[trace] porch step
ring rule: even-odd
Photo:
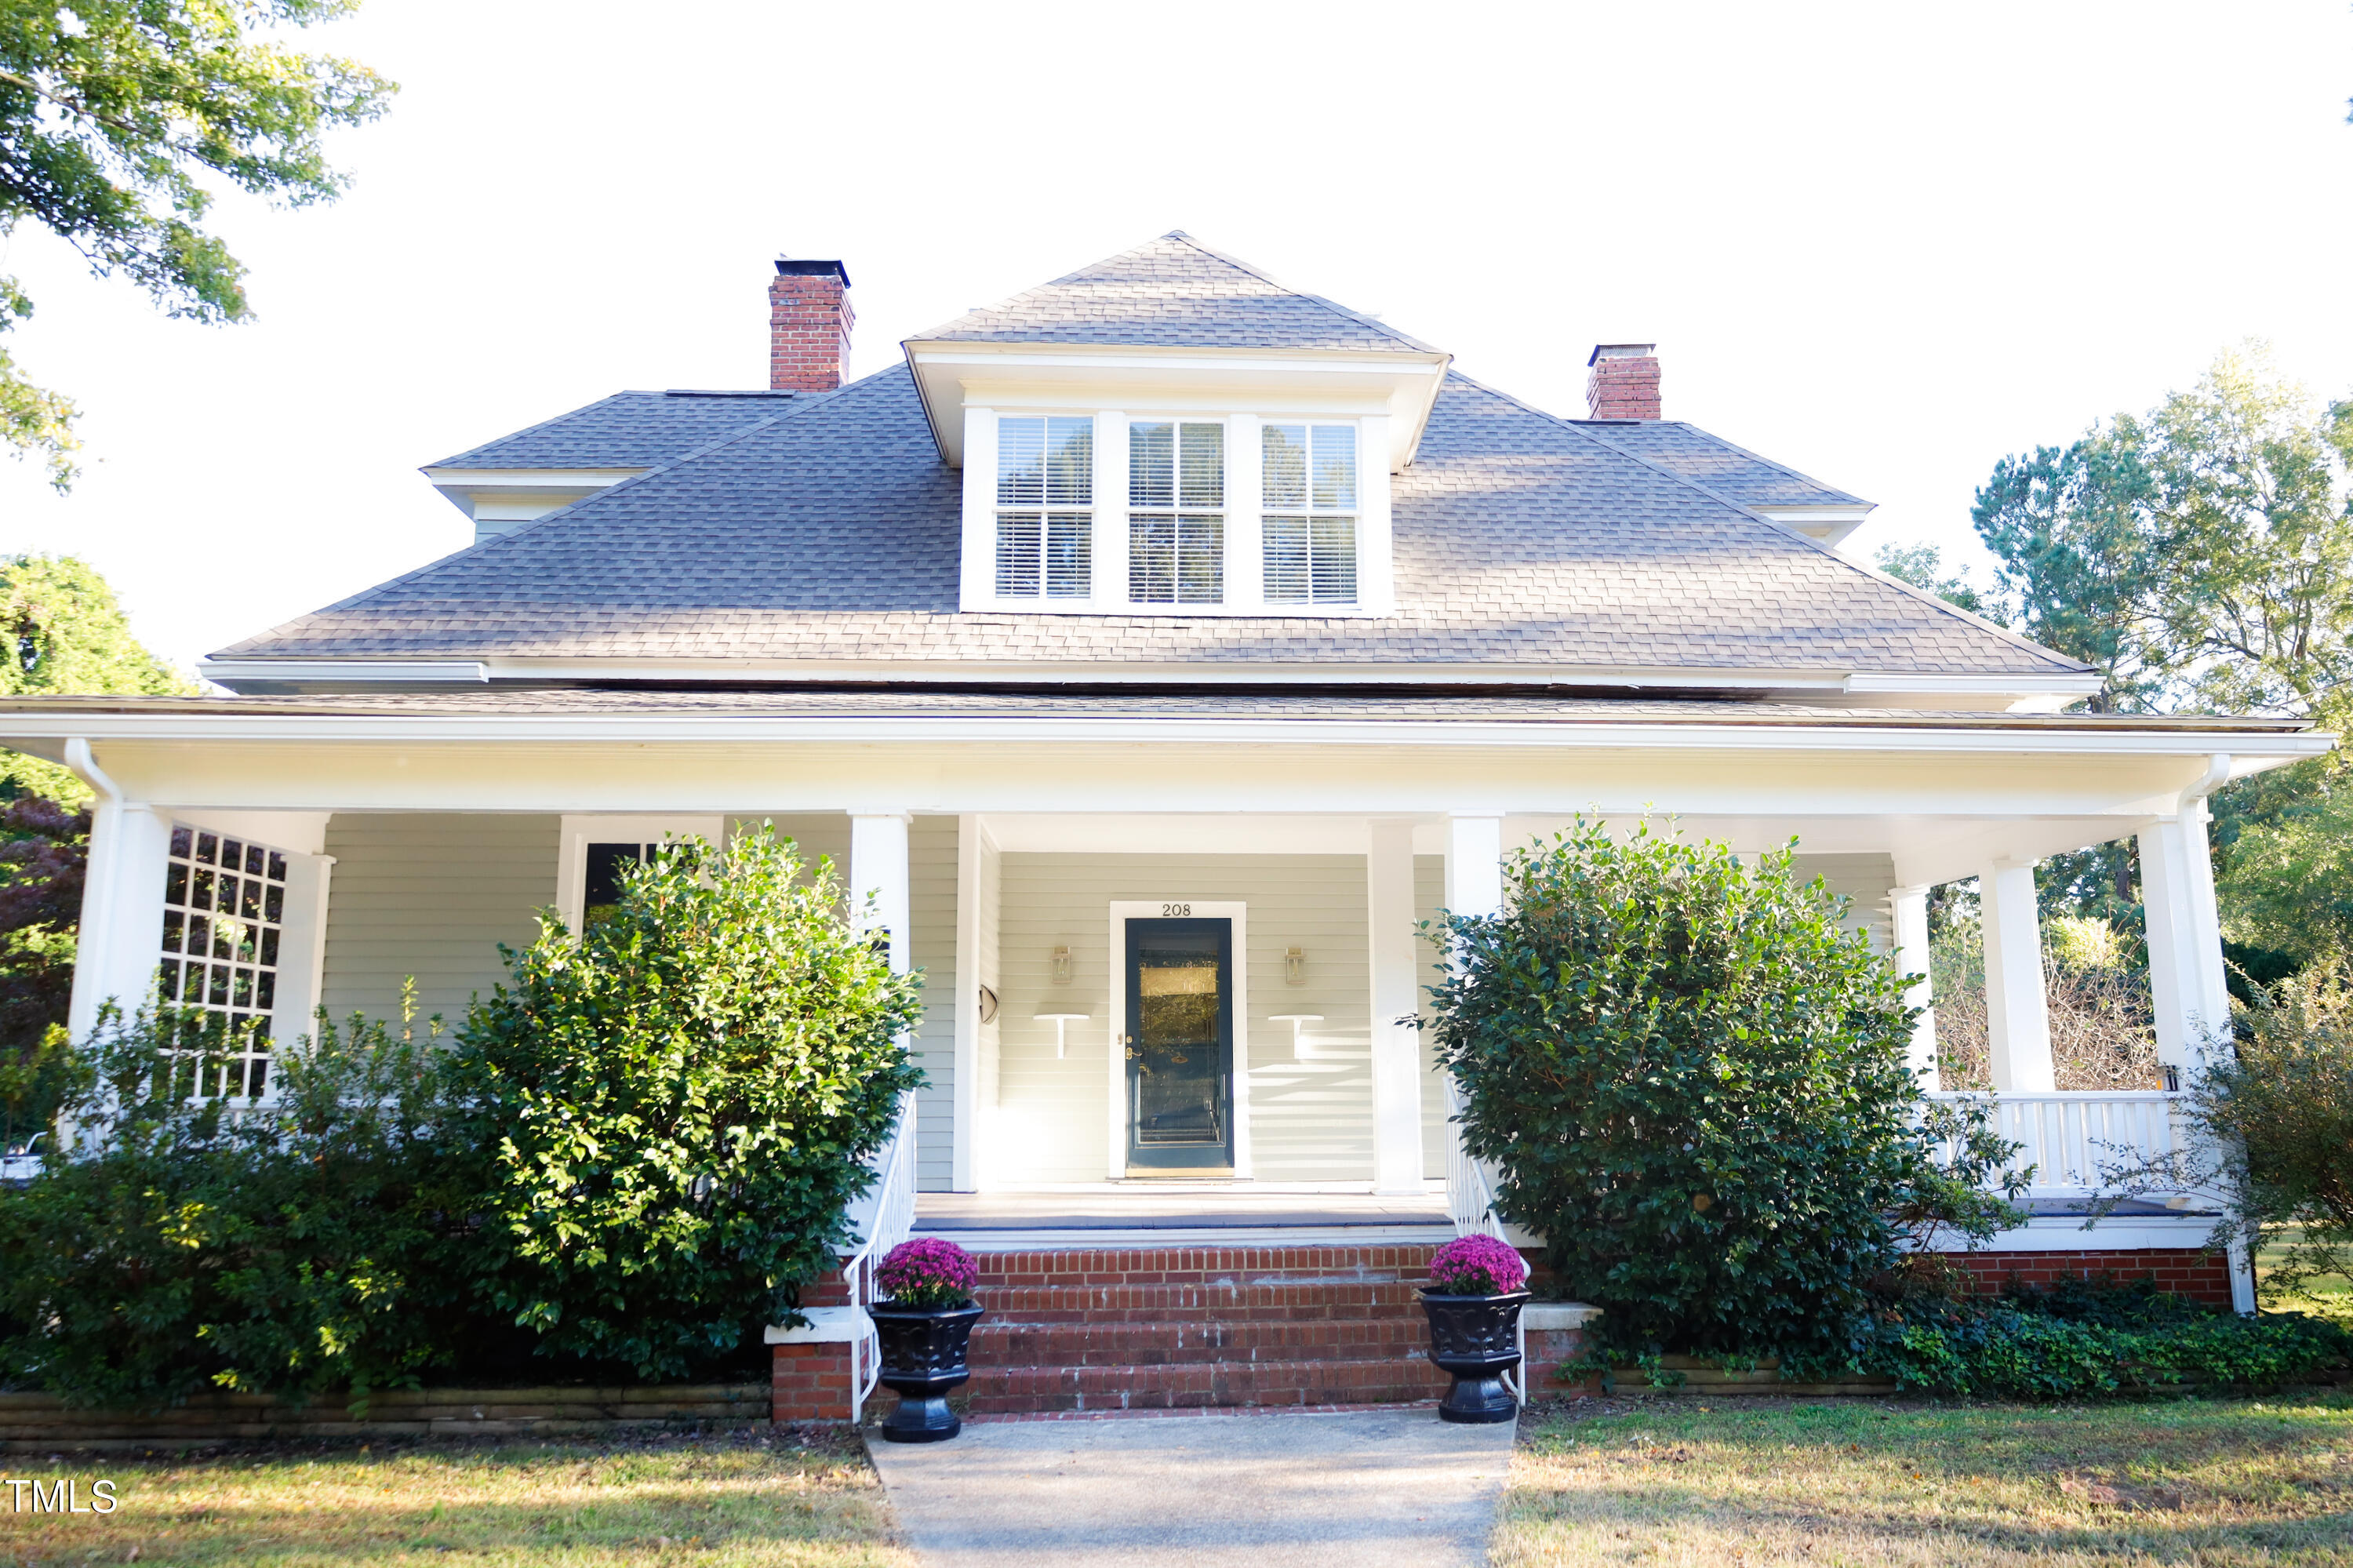
[[[1447,1381],[1426,1359],[1427,1326],[1418,1298],[1433,1245],[1056,1249],[979,1255],[978,1300],[988,1313],[973,1333],[967,1393],[975,1414],[1409,1402],[1439,1397]]]
[[[982,1323],[974,1330],[972,1360],[991,1364],[1071,1367],[1139,1366],[1205,1362],[1344,1361],[1411,1359],[1427,1346],[1427,1321],[1418,1314],[1414,1318],[1335,1319],[1266,1321],[1218,1320],[1101,1323]]]
[[[1441,1397],[1449,1381],[1426,1358],[1366,1361],[1218,1361],[1138,1366],[974,1366],[967,1391],[974,1414],[991,1414],[1067,1411],[1410,1403]]]

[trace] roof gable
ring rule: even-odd
[[[1180,230],[913,335],[909,342],[1039,343],[1140,346],[1436,353],[1428,344],[1322,297],[1294,291],[1246,263],[1207,248]]]

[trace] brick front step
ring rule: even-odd
[[[997,1320],[1029,1323],[1155,1323],[1169,1321],[1285,1321],[1420,1318],[1421,1312],[1416,1286],[1401,1283],[1335,1282],[1316,1284],[1134,1286],[979,1287],[975,1298]]]
[[[1188,1321],[1047,1323],[984,1321],[974,1331],[969,1358],[973,1366],[1106,1366],[1227,1361],[1356,1361],[1405,1358],[1421,1353],[1428,1342],[1427,1322],[1418,1314],[1414,1317],[1261,1321],[1201,1320]]]
[[[1176,1364],[1104,1366],[975,1366],[966,1390],[975,1414],[996,1414],[1068,1411],[1407,1403],[1440,1397],[1448,1379],[1424,1359],[1392,1358],[1359,1361],[1220,1361]]]
[[[989,1253],[976,1255],[980,1287],[1174,1286],[1190,1284],[1292,1284],[1419,1282],[1426,1278],[1432,1245],[1369,1245],[1128,1248]]]

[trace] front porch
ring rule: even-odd
[[[1332,1317],[1355,1290],[1406,1291],[1440,1240],[1495,1224],[1452,1139],[1445,1088],[1416,1020],[1440,957],[1423,933],[1439,912],[1500,909],[1504,856],[1585,813],[1624,822],[1656,814],[1750,855],[1799,841],[1799,871],[1850,899],[1846,919],[1909,972],[1926,972],[1928,889],[1970,876],[1984,889],[1991,1077],[2045,1212],[2000,1243],[1999,1257],[2187,1261],[2212,1231],[2193,1199],[2081,1229],[2104,1140],[2155,1149],[2175,1134],[2165,1093],[2060,1093],[2053,1081],[2032,869],[2036,858],[2136,835],[2146,892],[2158,1054],[2179,1072],[2228,1017],[2201,802],[2221,783],[2325,743],[2227,721],[2101,721],[2015,714],[1905,715],[1713,702],[1624,705],[1545,698],[1434,709],[1370,697],[1336,716],[1313,705],[1088,711],[1081,700],[975,696],[943,713],[783,695],[634,707],[597,694],[470,698],[244,700],[234,724],[162,703],[102,714],[16,714],[15,743],[71,760],[99,791],[72,1022],[85,1035],[105,1001],[165,993],[293,1039],[319,1009],[393,1017],[411,977],[421,1013],[454,1022],[504,976],[497,947],[533,941],[543,907],[576,927],[617,865],[677,832],[718,840],[765,821],[834,863],[897,965],[924,971],[925,1012],[909,1042],[928,1078],[904,1111],[839,1291],[817,1330],[779,1331],[776,1351],[808,1377],[779,1411],[849,1402],[873,1259],[920,1228],[1082,1292],[1089,1274],[1187,1276],[1252,1322],[1260,1306]],[[1118,1305],[1199,1347],[1201,1296]],[[269,1049],[213,1075],[207,1093],[269,1094]],[[1934,1011],[1915,1035],[1913,1065],[1935,1086]],[[1233,1385],[1214,1397],[1275,1398],[1282,1388]]]

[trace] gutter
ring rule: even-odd
[[[120,807],[125,800],[121,789],[98,766],[89,740],[85,736],[76,736],[65,740],[63,765],[92,789],[104,805]]]

